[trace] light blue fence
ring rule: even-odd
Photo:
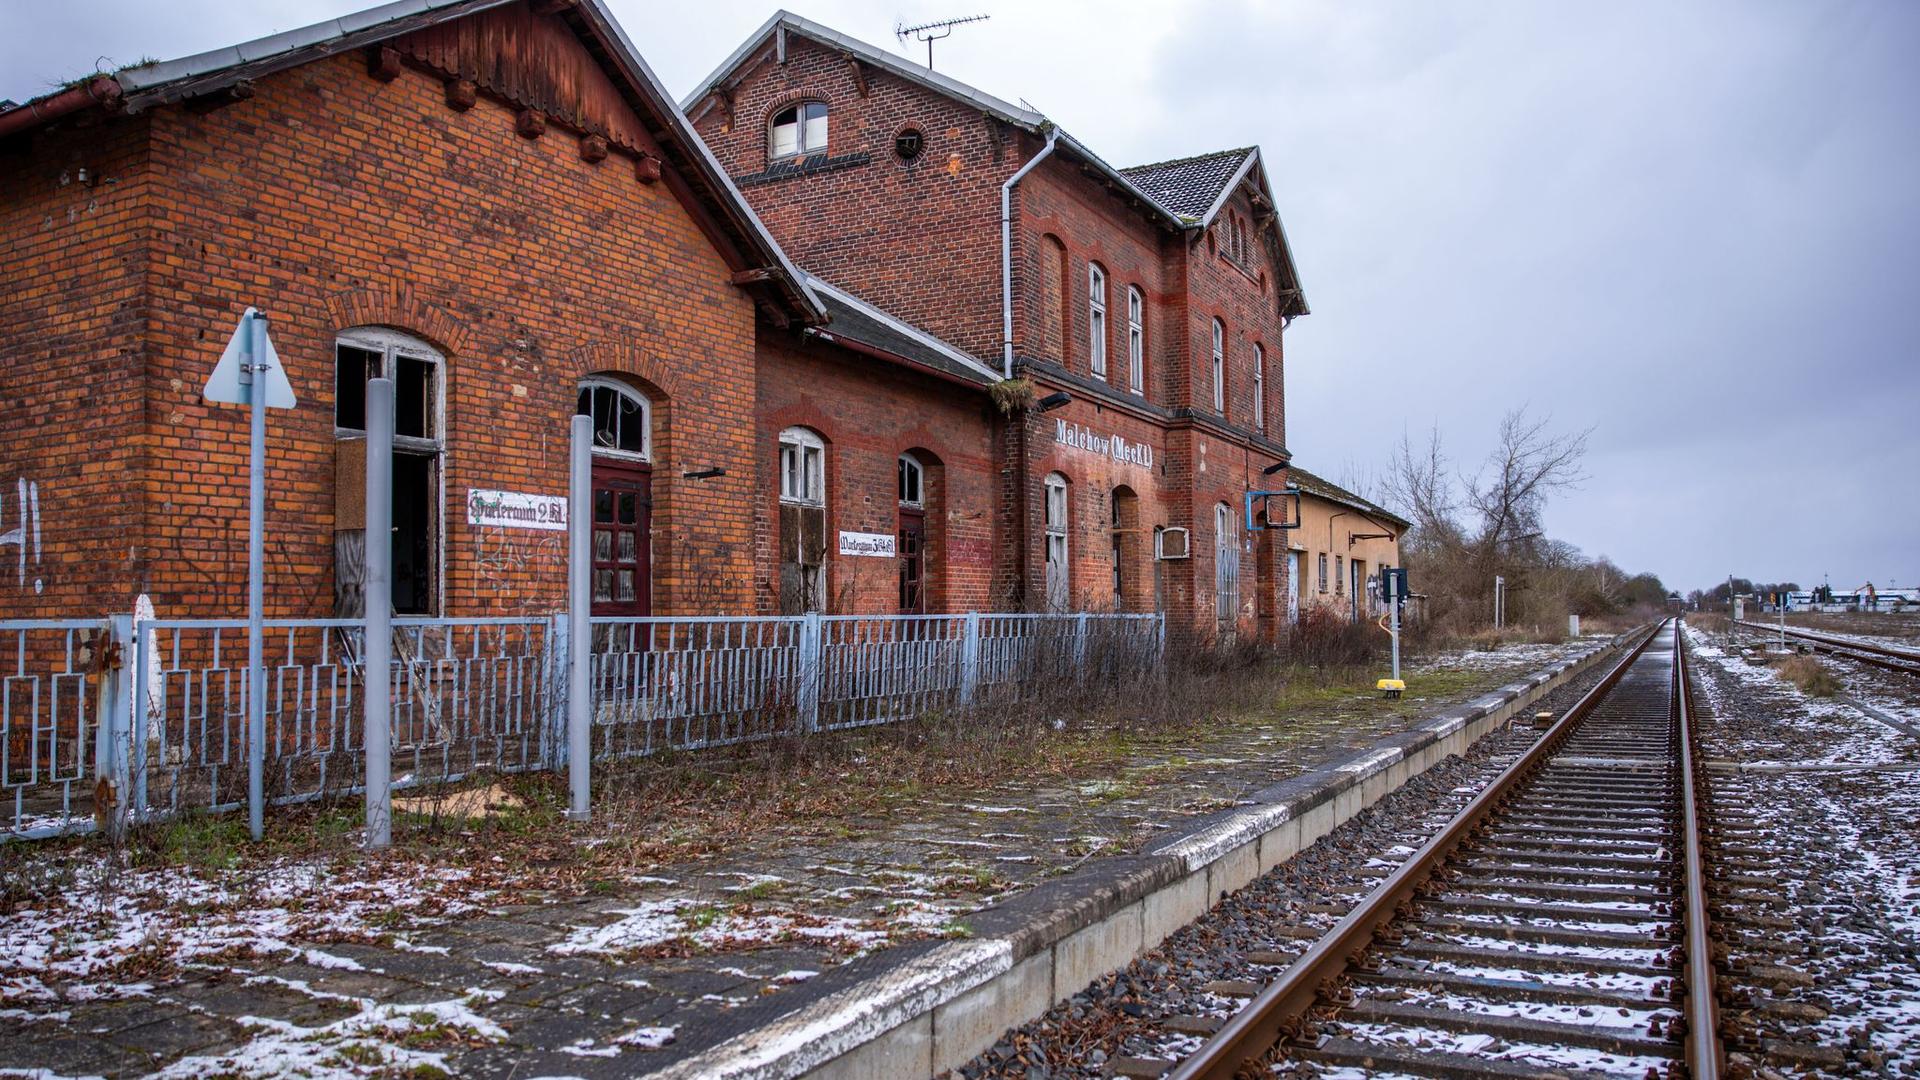
[[[593,619],[593,757],[611,760],[867,725],[1012,701],[1041,689],[1147,677],[1160,672],[1165,624],[1158,615],[971,614],[946,616],[832,616]],[[247,654],[245,620],[140,620],[120,615],[105,620],[0,620],[0,786],[12,805],[5,840],[90,831],[122,810],[130,820],[246,805]],[[566,619],[556,618],[393,619],[392,766],[396,788],[457,781],[469,775],[558,768],[565,764]],[[362,791],[362,627],[358,620],[269,620],[265,636],[266,801],[282,805]]]

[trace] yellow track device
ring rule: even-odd
[[[1392,678],[1380,678],[1376,684],[1376,688],[1384,693],[1388,699],[1398,699],[1406,688],[1404,680]]]

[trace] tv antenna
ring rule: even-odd
[[[903,42],[910,36],[927,44],[927,66],[933,70],[933,43],[950,35],[956,26],[983,21],[992,17],[985,13],[910,26],[896,24],[895,37]]]

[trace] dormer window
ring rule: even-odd
[[[822,102],[802,102],[778,112],[773,119],[770,135],[770,154],[775,160],[826,152],[828,137],[828,107]]]

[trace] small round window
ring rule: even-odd
[[[906,128],[895,136],[894,149],[896,156],[903,162],[912,163],[921,156],[925,148],[925,135],[916,128]]]

